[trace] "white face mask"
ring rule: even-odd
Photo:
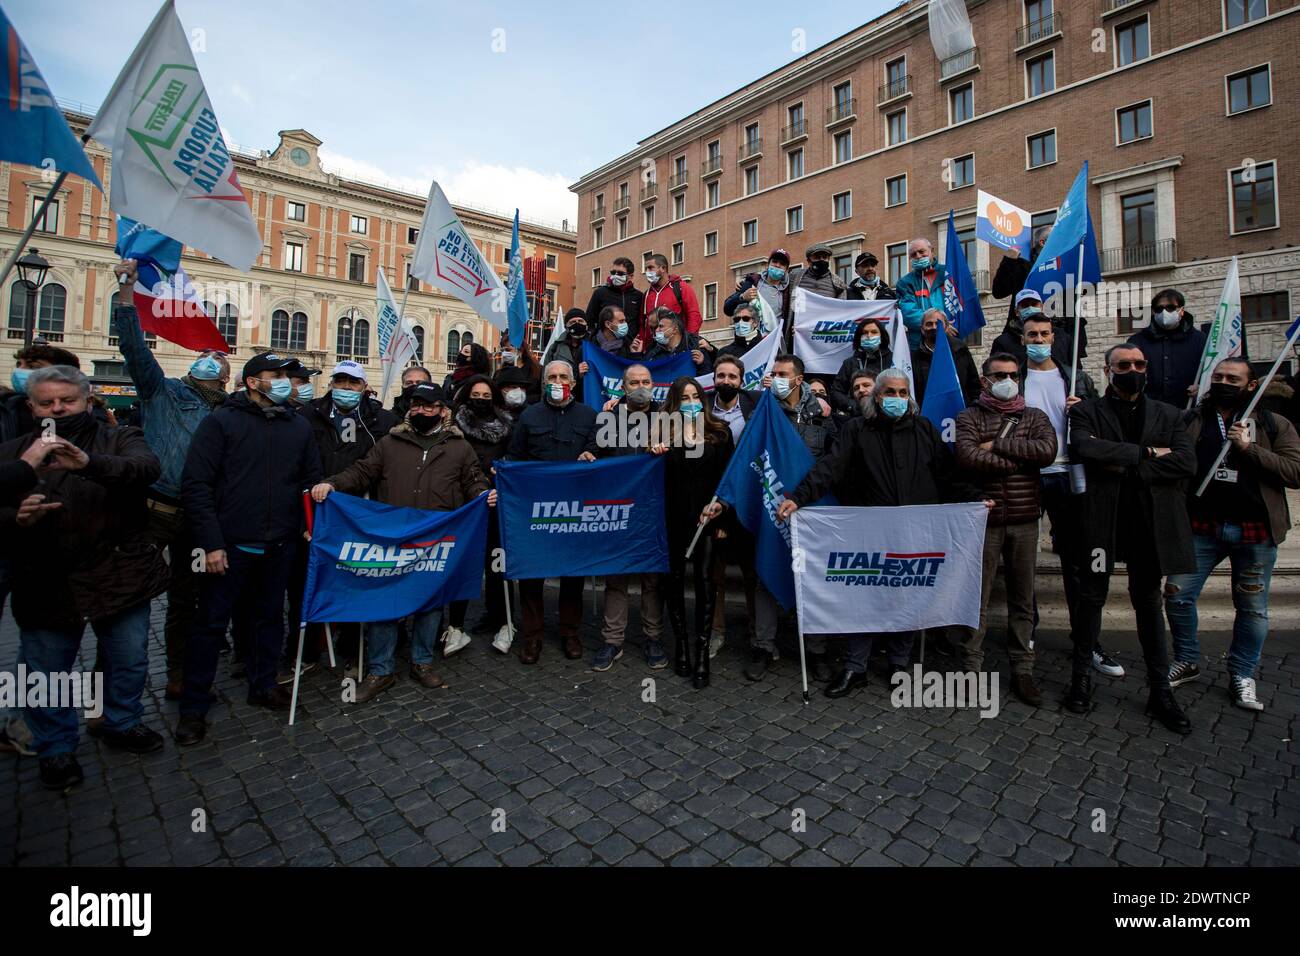
[[[1173,329],[1180,323],[1181,319],[1177,310],[1163,310],[1156,312],[1155,317],[1159,325],[1163,328],[1167,330]]]
[[[1014,398],[1019,393],[1018,383],[1009,379],[1004,379],[992,383],[990,387],[990,392],[994,398],[1004,402]]]
[[[512,389],[505,391],[504,396],[506,404],[513,407],[517,407],[523,405],[526,400],[526,392],[521,389]]]
[[[655,270],[647,270],[645,273],[646,280],[652,285],[658,282],[659,278],[659,273]]]

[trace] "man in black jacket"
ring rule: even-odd
[[[708,352],[701,348],[699,336],[687,332],[684,318],[665,308],[660,308],[655,315],[654,343],[644,356],[645,361],[650,362],[685,352],[690,353],[696,375],[706,375],[712,371],[712,360]]]
[[[859,255],[855,261],[855,277],[849,284],[847,291],[847,300],[858,300],[897,299],[897,294],[877,273],[878,260],[874,253],[867,251]]]
[[[530,405],[520,414],[511,439],[507,460],[538,461],[595,461],[597,451],[597,413],[590,407],[575,401],[572,369],[567,361],[557,359],[545,365],[544,401]],[[544,578],[518,581],[523,620],[520,659],[525,664],[536,664],[542,647],[544,618]],[[559,630],[566,658],[576,660],[583,656],[583,647],[579,633],[582,611],[583,577],[560,577],[559,612]]]
[[[1151,318],[1147,327],[1131,335],[1128,342],[1142,351],[1148,363],[1145,396],[1183,409],[1187,408],[1198,387],[1197,376],[1206,342],[1206,334],[1195,327],[1193,315],[1184,308],[1185,300],[1181,292],[1175,289],[1166,289],[1156,294],[1151,303]]]
[[[1171,730],[1187,734],[1191,723],[1178,706],[1170,688],[1161,590],[1162,576],[1195,571],[1196,561],[1183,486],[1196,472],[1196,451],[1178,409],[1144,395],[1147,361],[1140,348],[1123,343],[1107,350],[1104,368],[1110,384],[1103,397],[1075,405],[1070,412],[1070,436],[1073,457],[1086,466],[1087,494],[1076,498],[1082,530],[1079,560],[1082,574],[1074,634],[1073,673],[1065,708],[1077,714],[1090,710],[1092,655],[1100,630],[1110,579],[1117,561],[1124,561],[1150,688],[1147,710]]]
[[[633,287],[634,265],[628,257],[618,257],[613,262],[605,284],[594,289],[584,314],[594,322],[606,306],[614,306],[622,312],[634,335],[639,331],[643,309],[644,293]]]
[[[249,705],[287,710],[290,696],[276,685],[276,669],[284,639],[284,601],[292,558],[303,527],[302,492],[322,480],[320,456],[308,422],[285,406],[293,387],[286,373],[294,360],[274,353],[262,353],[248,360],[241,373],[245,391],[236,393],[202,422],[195,433],[182,475],[182,500],[197,546],[205,552],[199,610],[186,652],[183,693],[176,739],[182,745],[196,744],[204,738],[219,650],[237,602],[248,619],[251,637],[247,667]]]
[[[714,361],[715,365],[722,356],[730,356],[740,359],[762,340],[763,333],[754,311],[754,307],[747,301],[741,301],[732,314],[734,340],[720,348]]]
[[[923,317],[921,345],[912,354],[912,373],[915,390],[915,400],[923,406],[938,332],[941,326],[947,336],[965,403],[968,407],[976,401],[980,392],[980,376],[967,346],[948,331],[950,327],[947,319],[941,309],[930,309]]]

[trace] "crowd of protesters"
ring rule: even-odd
[[[110,747],[144,755],[165,745],[143,719],[151,602],[165,593],[166,698],[179,704],[174,739],[185,747],[204,740],[222,655],[247,682],[247,704],[281,711],[290,705],[285,686],[318,664],[328,638],[360,705],[395,685],[400,635],[409,638],[410,679],[426,689],[446,688],[436,664],[485,632],[495,650],[535,665],[544,651],[544,580],[520,580],[511,599],[492,557],[501,539],[494,510],[489,525],[482,620],[469,626],[467,602],[389,622],[310,627],[300,671],[294,668],[308,551],[303,490],[319,503],[335,491],[404,507],[450,512],[493,487],[495,461],[585,461],[630,454],[664,455],[670,571],[605,577],[601,640],[590,669],[608,672],[629,647],[629,601],[639,600],[640,649],[649,670],[673,669],[702,689],[726,634],[728,587],[744,590],[748,681],[764,681],[779,663],[779,604],[755,572],[754,538],[713,494],[764,388],[810,451],[814,466],[777,512],[780,521],[832,491],[843,505],[882,507],[980,501],[987,509],[980,625],[934,635],[970,671],[984,668],[987,606],[999,568],[1005,581],[1012,693],[1031,707],[1044,701],[1034,676],[1039,526],[1044,515],[1060,558],[1073,652],[1065,709],[1082,714],[1092,707],[1093,673],[1123,677],[1123,668],[1098,642],[1112,574],[1123,565],[1145,666],[1149,713],[1176,733],[1191,729],[1171,690],[1202,675],[1196,602],[1211,570],[1229,560],[1236,617],[1226,670],[1231,703],[1258,712],[1255,677],[1268,629],[1269,576],[1291,523],[1285,489],[1300,487],[1294,380],[1282,383],[1246,422],[1241,415],[1260,383],[1249,361],[1221,360],[1204,395],[1194,385],[1205,338],[1174,288],[1155,295],[1150,326],[1105,352],[1101,387],[1072,363],[1075,331],[1025,286],[1025,260],[1009,255],[997,272],[993,294],[1009,300],[1007,324],[979,367],[943,309],[944,269],[926,238],[909,244],[910,269],[892,288],[877,274],[878,258],[863,252],[848,283],[830,268],[831,247],[814,243],[799,264],[774,249],[761,271],[743,276],[723,306],[734,336],[721,345],[704,338],[695,290],[659,255],[648,257],[641,288],[632,261],[617,258],[585,310],[572,308],[540,361],[526,343],[492,354],[476,343],[463,348],[442,384],[419,365],[403,370],[400,395],[384,409],[364,366],[344,360],[326,374],[289,355],[263,351],[235,369],[221,352],[200,353],[183,377],[165,376],[130,305],[115,314],[121,350],[139,401],[128,425],[96,401],[76,354],[42,342],[19,351],[10,394],[0,397],[0,600],[9,599],[27,672],[71,671],[89,622],[105,682],[105,710],[86,729]],[[894,366],[897,349],[883,319],[862,319],[838,374],[813,376],[787,346],[755,388],[745,389],[746,355],[770,332],[789,336],[796,288],[836,298],[897,300],[911,355],[911,375]],[[834,698],[910,666],[923,635],[854,633],[847,621],[843,640],[807,637],[807,671]],[[1,726],[0,748],[39,756],[42,782],[53,790],[80,783],[78,716],[71,707],[27,708]],[[598,412],[581,399],[586,344],[637,362],[688,353],[696,375],[677,378],[657,404],[646,365],[628,366],[619,396]],[[966,404],[948,440],[920,411],[932,355],[940,335],[947,336]],[[626,413],[668,412],[682,424],[678,442],[597,441],[598,417],[622,404]],[[583,578],[559,579],[558,636],[566,658],[582,659]],[[519,611],[517,643],[506,600]],[[1086,492],[1072,486],[1072,469],[1086,480]],[[116,269],[133,284],[133,262]]]

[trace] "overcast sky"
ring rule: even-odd
[[[452,201],[511,212],[517,204],[526,219],[576,222],[576,198],[566,187],[590,170],[631,149],[637,141],[799,55],[793,46],[800,37],[809,51],[894,6],[896,2],[822,3],[806,9],[787,2],[652,4],[593,2],[446,2],[431,0],[175,0],[179,16],[191,35],[200,30],[206,50],[195,57],[229,141],[247,149],[273,149],[280,129],[304,128],[323,140],[322,162],[339,175],[390,183],[423,195],[436,177]],[[58,98],[97,107],[160,4],[150,0],[0,0]]]

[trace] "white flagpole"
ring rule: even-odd
[[[296,714],[296,706],[298,699],[302,668],[302,662],[304,646],[304,637],[306,622],[300,622],[297,645],[295,668],[291,698],[290,716],[288,722],[290,726],[294,725]]]
[[[327,647],[329,659],[329,665],[331,670],[335,669],[337,665],[334,642],[332,634],[332,625],[326,622],[324,626],[327,643]]]
[[[1076,284],[1074,308],[1075,317],[1073,340],[1071,374],[1070,378],[1071,388],[1070,395],[1077,395],[1077,372],[1079,360],[1081,321],[1080,299],[1083,280],[1084,247],[1085,242],[1081,241],[1079,248],[1078,267],[1078,280]]]
[[[708,521],[701,521],[697,526],[697,528],[686,553],[686,559],[690,559],[701,534]],[[718,496],[714,495],[706,509],[719,501]]]
[[[1268,386],[1279,369],[1288,352],[1300,336],[1300,317],[1297,317],[1294,329],[1279,353],[1267,375],[1260,382],[1250,402],[1241,417],[1242,422],[1250,418]],[[1203,495],[1218,468],[1226,457],[1231,445],[1230,440],[1225,440],[1216,458],[1195,494],[1198,498]]]

